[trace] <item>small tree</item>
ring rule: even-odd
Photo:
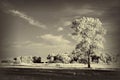
[[[48,54],[47,58],[49,62],[49,63],[53,63],[54,62],[54,58],[55,54]]]
[[[81,53],[86,56],[87,54],[88,60],[88,68],[92,67],[90,65],[90,55],[92,54],[96,54],[98,53],[100,49],[104,49],[103,43],[104,41],[104,36],[106,32],[106,31],[102,26],[102,25],[101,21],[97,18],[85,17],[81,17],[83,18],[78,18],[73,20],[72,25],[72,27],[71,27],[74,31],[74,33],[72,33],[74,39],[78,41],[78,44],[76,45],[76,49],[81,55]]]
[[[70,63],[71,59],[68,53],[62,53],[64,54],[60,54],[60,58],[63,63]]]
[[[48,59],[50,63],[70,63],[71,59],[68,53],[63,53],[65,54],[50,54],[47,56],[47,60]]]
[[[41,63],[41,57],[34,56],[33,59],[33,63]]]

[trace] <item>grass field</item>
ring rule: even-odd
[[[98,67],[97,69],[94,64],[94,68],[89,69],[85,66],[87,65],[77,64],[72,65],[68,64],[46,64],[42,65],[44,64],[29,65],[23,64],[25,65],[21,64],[23,65],[16,65],[18,66],[14,65],[8,66],[4,67],[6,66],[0,68],[0,80],[120,80],[120,69],[118,68],[103,68]],[[99,66],[98,64],[97,66]]]

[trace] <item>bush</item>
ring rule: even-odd
[[[16,64],[23,63],[41,63],[41,57],[33,56],[35,57],[29,56],[19,56],[21,57],[17,57],[13,58],[15,64],[16,62]]]
[[[63,53],[65,54],[59,54],[55,55],[49,54],[47,58],[49,61],[49,63],[70,63],[71,59],[67,53]]]
[[[34,56],[33,59],[33,63],[41,63],[41,57],[38,57]]]

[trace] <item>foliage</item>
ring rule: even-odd
[[[21,63],[41,63],[41,57],[37,56],[21,56],[13,58],[14,62],[18,64]]]
[[[53,63],[54,61],[55,54],[48,54],[47,58],[49,63]]]
[[[33,63],[41,63],[41,57],[34,56],[33,59]]]
[[[47,58],[49,61],[49,63],[70,63],[71,59],[69,55],[70,54],[65,53],[63,54],[55,54],[57,55],[53,54],[49,54]]]
[[[74,31],[74,33],[72,33],[73,37],[78,43],[78,45],[77,43],[75,50],[76,48],[76,53],[78,53],[80,55],[88,56],[88,62],[90,62],[90,55],[93,54],[98,54],[100,50],[100,49],[104,49],[103,42],[105,41],[104,36],[106,33],[106,31],[103,27],[101,21],[97,18],[85,17],[81,17],[83,18],[78,18],[73,20],[72,25],[72,27],[71,27]]]
[[[100,56],[100,60],[105,63],[108,64],[120,64],[119,62],[120,60],[120,55],[119,54],[115,54],[105,53],[106,54],[101,54]]]

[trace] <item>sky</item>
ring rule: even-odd
[[[76,41],[72,39],[70,35],[73,31],[70,27],[71,27],[71,23],[73,19],[79,16],[81,17],[85,16],[88,17],[99,18],[103,24],[103,26],[107,31],[107,33],[105,37],[106,40],[105,45],[105,51],[109,52],[114,54],[119,53],[120,49],[119,43],[120,39],[119,35],[120,33],[120,17],[120,9],[120,1],[118,0],[1,0],[0,5],[0,48],[1,46],[0,53],[0,58],[14,57],[19,56],[29,56],[27,55],[36,56],[40,56],[45,60],[47,55],[51,53],[63,53],[68,52],[68,53],[75,49]]]

